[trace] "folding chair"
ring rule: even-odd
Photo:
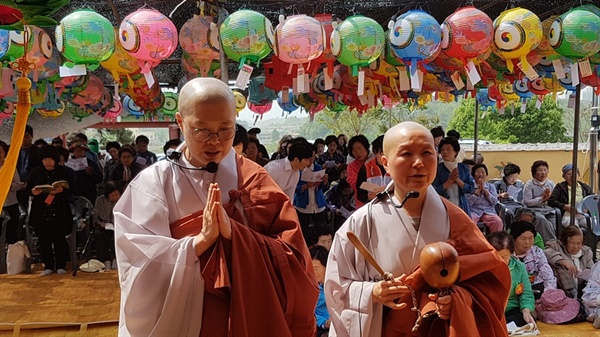
[[[89,234],[90,227],[87,225],[91,223],[94,206],[87,198],[80,196],[74,196],[74,203],[72,206],[73,218],[72,231],[67,235],[67,239],[69,246],[69,254],[73,268],[76,268],[75,264],[78,262],[77,254],[77,233],[81,232],[83,236],[83,243]],[[91,252],[88,248],[86,251],[86,258],[91,258]]]
[[[577,211],[585,216],[587,221],[588,226],[587,231],[585,237],[586,245],[592,248],[593,256],[594,261],[596,261],[598,256],[597,249],[597,245],[600,240],[600,224],[598,214],[599,212],[598,195],[589,195],[582,200],[577,206]]]

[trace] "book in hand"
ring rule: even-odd
[[[508,335],[511,336],[533,336],[541,334],[537,327],[536,324],[532,323],[527,324],[521,327],[517,327],[517,325],[513,322],[511,322],[507,324]]]
[[[69,189],[69,185],[68,181],[62,180],[60,180],[55,182],[51,185],[38,185],[34,186],[34,189],[40,190],[45,193],[48,193],[54,190],[60,186],[61,186],[66,189]]]

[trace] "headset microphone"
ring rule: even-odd
[[[417,191],[409,191],[405,196],[403,200],[401,201],[400,205],[397,206],[397,208],[402,208],[408,199],[414,198],[418,198],[420,195],[421,194]]]
[[[183,169],[192,170],[206,171],[210,173],[216,173],[218,170],[218,163],[212,161],[208,163],[205,167],[189,167],[182,165],[178,162],[181,157],[182,153],[180,150],[185,143],[183,143],[176,149],[169,149],[167,152],[166,160],[175,165]]]

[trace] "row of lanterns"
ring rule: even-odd
[[[501,108],[506,102],[523,100],[516,88],[527,89],[525,95],[534,96],[530,83],[537,83],[544,87],[544,92],[552,92],[581,83],[592,85],[600,84],[595,67],[600,61],[600,8],[586,4],[543,22],[531,11],[521,8],[508,9],[493,21],[483,12],[471,6],[458,9],[440,25],[432,16],[422,10],[412,10],[393,18],[388,24],[386,33],[376,21],[356,14],[340,22],[331,15],[281,17],[276,27],[262,14],[249,10],[240,10],[229,15],[217,30],[212,17],[195,15],[185,23],[179,32],[169,18],[155,10],[143,8],[125,17],[117,31],[106,18],[91,10],[78,10],[64,17],[56,29],[56,51],[47,33],[37,27],[27,26],[26,32],[0,31],[0,61],[9,62],[23,56],[25,48],[36,67],[31,77],[35,83],[31,93],[45,92],[44,100],[36,105],[41,114],[55,115],[65,108],[61,100],[73,105],[79,118],[94,111],[112,120],[122,109],[119,95],[104,88],[100,79],[89,73],[101,66],[110,71],[120,92],[126,94],[125,110],[134,115],[171,111],[173,96],[166,97],[154,79],[153,68],[173,53],[179,43],[183,50],[182,67],[186,76],[182,81],[199,76],[219,76],[219,53],[220,49],[232,60],[247,68],[271,55],[270,62],[263,62],[265,72],[261,85],[251,85],[247,107],[260,114],[269,110],[268,102],[252,101],[253,91],[269,89],[285,111],[301,105],[313,114],[324,108],[342,109],[348,106],[362,111],[382,100],[388,104],[409,99],[425,101],[431,99],[430,92],[441,92],[444,100],[460,96],[465,90],[487,89],[488,99]],[[4,67],[0,91],[6,117],[14,98],[14,71]],[[250,78],[238,79],[238,84],[245,88]],[[514,96],[498,98],[512,89]]]

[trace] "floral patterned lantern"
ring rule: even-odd
[[[367,66],[378,58],[384,49],[385,37],[383,29],[375,20],[360,15],[356,15],[348,18],[336,26],[332,34],[331,43],[332,52],[339,62],[346,66],[351,67],[353,76],[357,76],[359,67]]]
[[[435,18],[426,12],[419,10],[410,10],[397,18],[389,22],[389,43],[392,51],[396,56],[404,61],[410,68],[410,72],[412,81],[411,85],[413,89],[421,88],[416,81],[417,67],[419,63],[435,54],[440,47],[441,39],[441,27]]]
[[[116,123],[118,117],[120,116],[123,109],[123,105],[121,101],[119,96],[114,96],[113,99],[113,106],[109,109],[107,111],[105,115],[104,116],[104,123]]]
[[[260,60],[269,55],[272,51],[271,46],[274,40],[274,32],[272,24],[263,14],[249,10],[240,10],[229,15],[220,26],[220,37],[222,49],[230,59],[240,63],[240,67],[246,63],[255,63],[259,64]]]
[[[104,83],[96,76],[90,75],[87,85],[84,90],[72,96],[69,100],[70,103],[76,105],[80,108],[86,108],[99,102],[104,94]]]
[[[109,20],[97,13],[91,10],[78,10],[63,18],[60,22],[55,31],[56,43],[57,48],[68,61],[63,65],[72,68],[77,65],[86,65],[90,70],[94,70],[98,68],[101,62],[106,60],[113,54],[115,46],[115,37],[113,27]]]
[[[287,102],[283,102],[283,92],[279,92],[277,102],[280,108],[285,112],[291,113],[292,112],[298,109],[298,105],[296,103],[292,92],[290,90],[288,93],[288,97]]]
[[[30,62],[34,63],[35,67],[33,78],[36,83],[38,78],[39,72],[41,67],[53,57],[53,45],[49,35],[42,29],[36,26],[29,26],[32,30],[32,37],[33,41],[32,48],[28,51],[27,58]]]
[[[12,102],[7,101],[3,99],[0,99],[0,125],[6,120],[10,119],[13,115],[15,112],[15,108],[16,104]]]
[[[33,43],[33,36],[31,28],[29,26],[25,26],[23,31],[13,30],[9,31],[8,48],[5,52],[4,56],[0,57],[0,60],[7,61],[11,62],[23,56],[24,54],[25,40],[26,36],[25,31],[29,32],[28,33],[28,50],[31,50]]]
[[[9,31],[7,30],[0,29],[0,59],[4,58],[3,57],[7,52],[9,48],[10,43],[9,36]]]
[[[140,72],[141,69],[138,62],[136,58],[129,54],[123,47],[120,43],[116,43],[114,53],[106,60],[100,63],[103,67],[111,73],[114,82],[117,83],[119,82],[120,76],[125,76],[136,73]],[[116,38],[118,41],[118,30],[115,29],[114,32]]]
[[[142,74],[149,74],[151,68],[159,64],[161,60],[165,59],[172,55],[177,47],[178,41],[178,35],[176,27],[170,19],[158,11],[150,9],[142,8],[126,16],[122,22],[119,29],[119,41],[125,50],[138,60]]]
[[[542,21],[543,33],[543,37],[540,43],[537,48],[538,53],[544,58],[550,61],[560,58],[560,54],[557,53],[551,45],[550,42],[549,35],[551,30],[551,26],[558,17],[557,15],[548,18]]]
[[[317,58],[323,53],[324,47],[324,42],[323,29],[320,22],[313,18],[305,15],[297,15],[289,17],[279,24],[275,31],[275,42],[274,53],[284,62],[292,64],[301,64],[309,62]]]
[[[234,98],[235,98],[236,112],[239,117],[239,112],[240,112],[246,107],[247,99],[245,95],[244,97],[244,94],[238,90],[233,90]]]
[[[194,58],[199,66],[200,74],[204,77],[208,76],[212,60],[219,59],[219,51],[212,48],[214,45],[218,45],[218,43],[210,43],[210,40],[218,39],[216,35],[216,30],[210,30],[210,26],[213,20],[213,18],[209,16],[203,16],[195,15],[183,25],[179,33],[179,42],[183,50]]]
[[[502,58],[506,59],[506,64],[509,71],[514,73],[514,67],[513,60],[520,59],[522,69],[527,70],[531,67],[526,58],[530,51],[534,50],[538,46],[542,39],[543,35],[542,24],[538,17],[532,12],[526,9],[520,8],[513,8],[501,13],[494,22],[494,42],[491,47],[496,54]]]
[[[160,113],[171,118],[174,118],[176,113],[178,112],[178,94],[173,92],[165,92],[164,95],[165,97],[163,105],[159,110]]]
[[[65,103],[63,102],[59,102],[61,103],[61,107],[54,109],[55,110],[44,108],[37,108],[36,111],[42,116],[47,118],[49,117],[56,118],[60,116],[64,113],[65,109]]]
[[[317,14],[314,18],[318,21],[323,29],[324,34],[323,47],[324,45],[323,53],[316,59],[312,62],[311,67],[315,70],[317,70],[321,64],[325,64],[325,68],[330,78],[333,76],[334,64],[336,58],[333,54],[331,48],[331,38],[333,31],[335,27],[338,23],[332,14]],[[314,76],[314,70],[313,73]]]
[[[448,56],[462,59],[464,64],[467,64],[467,59],[475,58],[488,49],[492,42],[494,30],[493,23],[487,14],[471,6],[459,9],[448,17],[441,26],[442,30],[442,39],[441,46],[443,50]]]
[[[571,59],[579,59],[587,57],[597,53],[600,49],[600,17],[589,10],[579,8],[575,8],[563,14],[552,23],[549,34],[550,45],[555,49],[557,53]]]

